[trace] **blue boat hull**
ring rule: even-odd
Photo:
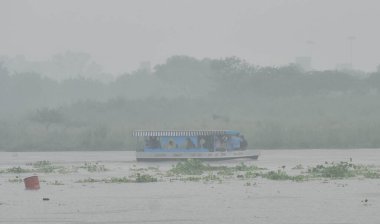
[[[259,156],[259,152],[255,150],[246,150],[242,151],[222,152],[136,152],[136,161],[170,161],[174,160],[197,159],[210,161],[221,160],[241,159],[243,158],[257,160]]]

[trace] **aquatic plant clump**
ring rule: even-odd
[[[120,177],[122,178],[116,177],[112,177],[109,179],[104,179],[102,180],[106,183],[129,183],[134,182],[126,177]]]
[[[178,163],[174,166],[172,168],[169,172],[174,174],[193,175],[199,175],[203,174],[204,171],[208,170],[207,166],[203,164],[200,160],[193,159],[189,159]]]
[[[326,162],[325,165],[318,165],[315,167],[309,168],[307,172],[310,175],[314,177],[335,178],[348,178],[352,177],[361,176],[367,178],[380,178],[380,172],[376,170],[375,170],[369,166],[360,165],[356,165],[350,162],[342,162],[336,163],[338,164],[332,163],[330,164]]]
[[[300,170],[304,169],[303,165],[301,164],[299,164],[297,165],[291,169],[295,170]]]
[[[61,181],[56,180],[52,182],[47,183],[50,185],[53,185],[58,186],[63,185],[65,184]]]
[[[85,164],[79,168],[81,168],[87,170],[89,172],[103,172],[108,171],[104,165],[100,165],[100,164],[96,162],[96,163],[85,162]]]
[[[309,168],[307,173],[313,176],[314,177],[335,178],[340,178],[351,177],[355,176],[354,170],[351,164],[345,162],[341,162],[337,164],[327,165],[318,165],[314,167],[310,168]]]
[[[30,173],[35,172],[33,171],[35,170],[22,168],[19,166],[15,167],[12,167],[5,170],[5,173]]]
[[[64,167],[60,166],[54,166],[52,162],[45,160],[41,160],[43,161],[38,161],[32,164],[33,168],[34,168],[34,172],[41,173],[50,173],[54,172],[59,169],[61,169]]]
[[[154,177],[148,174],[143,174],[137,173],[135,182],[138,183],[144,183],[153,182],[157,182],[157,178]]]
[[[317,177],[332,178],[341,178],[354,177],[355,175],[354,169],[352,165],[352,164],[345,162],[339,162],[341,163],[331,165],[331,166],[318,165],[315,167],[309,169],[307,172],[313,176]]]
[[[236,167],[231,167],[236,171],[247,171],[249,172],[261,170],[266,170],[265,168],[261,168],[254,165],[249,166],[245,165],[247,164],[241,163],[240,164],[235,166]]]
[[[270,171],[266,173],[261,174],[260,176],[264,178],[266,178],[272,180],[291,180],[292,178],[292,177],[288,175],[285,171],[279,170],[275,171]]]
[[[88,178],[76,181],[74,182],[77,183],[95,183],[100,182],[103,180],[95,179],[90,177]]]
[[[374,179],[380,179],[380,172],[371,170],[366,170],[368,171],[363,174],[363,175],[365,178]]]

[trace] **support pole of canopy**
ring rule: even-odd
[[[213,135],[213,151],[214,153],[216,149],[215,148],[215,135]]]

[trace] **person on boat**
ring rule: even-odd
[[[173,149],[177,148],[177,145],[173,139],[169,139],[168,143],[167,143],[165,148],[169,149]]]
[[[228,151],[239,150],[241,147],[240,142],[241,144],[241,140],[239,136],[240,135],[233,135],[235,136],[230,136],[227,142],[228,147]]]
[[[206,141],[204,137],[200,137],[199,140],[199,148],[206,148],[205,145]]]
[[[191,139],[188,137],[187,137],[185,141],[185,148],[188,149],[195,148],[195,146]]]
[[[215,136],[215,142],[214,146],[216,151],[226,151],[227,147],[226,146],[227,136]]]
[[[248,144],[245,138],[244,139],[244,135],[241,135],[240,138],[240,149],[242,150],[246,150],[248,146]]]
[[[151,147],[154,148],[161,148],[161,144],[157,137],[152,137],[151,143]]]

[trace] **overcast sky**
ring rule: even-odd
[[[47,60],[51,55],[68,51],[89,53],[95,61],[102,65],[105,71],[117,74],[136,69],[141,61],[150,61],[154,64],[164,62],[167,57],[180,54],[201,58],[207,57],[214,58],[237,56],[257,65],[283,65],[293,62],[296,56],[312,56],[314,69],[334,69],[337,64],[350,62],[350,45],[349,36],[355,36],[353,43],[353,63],[355,68],[372,72],[380,62],[380,31],[379,27],[380,15],[380,0],[267,0],[115,0],[0,0],[0,55],[14,56],[21,54],[32,60]]]

